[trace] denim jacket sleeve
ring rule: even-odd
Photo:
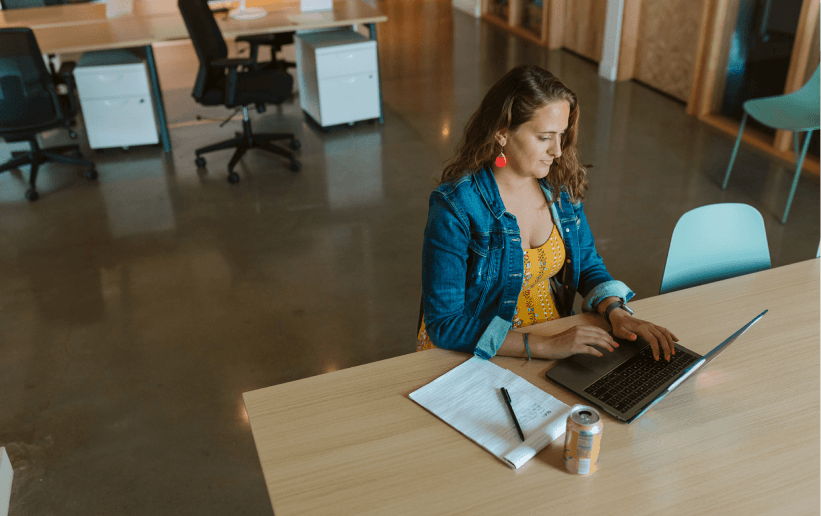
[[[604,298],[613,296],[618,297],[626,302],[635,295],[623,282],[614,280],[607,270],[600,255],[596,252],[593,236],[582,207],[580,203],[576,209],[578,219],[580,270],[578,292],[583,296],[582,310],[586,312],[595,310],[599,302]]]
[[[493,340],[490,346],[493,355],[500,346],[499,336],[506,335],[507,331],[498,331],[499,322],[472,317],[465,314],[466,295],[465,288],[468,269],[468,248],[471,238],[467,216],[459,208],[440,192],[434,191],[430,197],[429,213],[424,236],[422,268],[422,286],[425,326],[431,340],[437,347],[465,352],[474,353],[480,340]],[[493,335],[484,335],[487,331]]]

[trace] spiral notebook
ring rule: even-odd
[[[566,420],[570,412],[570,407],[513,373],[486,360],[474,357],[409,395],[411,399],[514,469],[519,468],[546,446],[565,432]],[[521,440],[500,391],[503,386],[510,392],[513,408],[525,436],[525,442]]]

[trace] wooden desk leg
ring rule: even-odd
[[[381,70],[379,73],[379,98],[380,114],[379,121],[381,125],[384,121],[384,114],[382,98],[381,79]],[[367,25],[369,30],[370,38],[376,42],[376,28],[375,23],[368,23]],[[378,43],[376,43],[376,47],[377,67],[379,67],[379,58]]]
[[[170,137],[167,124],[167,120],[162,96],[156,64],[152,46],[153,45],[149,44],[145,46],[146,57],[147,56],[149,76],[153,93],[154,104],[156,108],[159,120],[161,141],[165,152],[170,152],[171,148]]]

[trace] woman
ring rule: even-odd
[[[418,350],[434,346],[473,353],[485,360],[495,355],[559,359],[578,353],[602,356],[602,350],[612,351],[617,344],[603,329],[583,324],[548,338],[509,330],[571,315],[576,292],[583,296],[582,311],[595,311],[609,319],[616,337],[633,340],[639,336],[650,343],[656,361],[663,355],[668,361],[678,339],[666,329],[633,316],[625,304],[634,294],[624,283],[612,279],[597,252],[581,203],[587,187],[586,171],[578,162],[577,143],[579,108],[575,94],[551,73],[536,66],[526,65],[512,69],[492,87],[468,123],[456,157],[444,168],[441,185],[431,194],[423,250],[423,292],[424,322],[419,334]]]

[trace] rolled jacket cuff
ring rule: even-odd
[[[619,297],[625,303],[635,295],[622,281],[612,280],[601,283],[591,290],[582,302],[582,312],[595,312],[598,304],[604,299],[608,297]]]
[[[485,331],[480,338],[475,348],[474,355],[482,359],[487,360],[493,357],[502,345],[512,324],[497,315],[490,323]]]

